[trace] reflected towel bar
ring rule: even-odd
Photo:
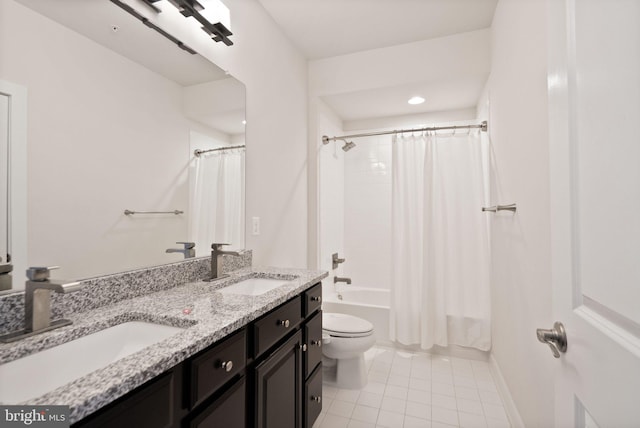
[[[504,205],[498,205],[490,207],[483,207],[482,210],[484,212],[491,212],[506,211],[510,211],[515,213],[517,209],[515,202],[514,204]]]
[[[182,214],[185,212],[181,210],[167,211],[134,211],[126,209],[123,213],[128,216],[130,215],[139,214],[172,214],[177,215]]]

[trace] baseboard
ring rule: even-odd
[[[508,387],[497,362],[492,354],[490,354],[489,361],[490,369],[494,378],[494,380],[501,396],[504,401],[505,410],[513,428],[525,428],[524,423],[519,413],[511,395]]]
[[[483,351],[477,349],[455,345],[450,345],[447,347],[434,346],[430,349],[426,350],[422,349],[419,345],[404,345],[396,342],[377,340],[376,342],[376,346],[390,348],[409,352],[424,353],[435,355],[468,359],[489,362],[489,352]]]

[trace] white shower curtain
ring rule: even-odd
[[[467,134],[394,137],[393,146],[392,236],[393,246],[390,333],[391,339],[406,345],[419,345],[423,349],[453,344],[485,350],[490,350],[490,309],[488,220],[480,208],[488,203],[488,143],[477,131]]]
[[[227,243],[232,245],[224,249],[240,249],[244,247],[244,150],[235,149],[233,150],[205,153],[195,159],[195,182],[191,199],[190,238],[195,243],[198,256],[206,255],[210,249],[212,243]]]

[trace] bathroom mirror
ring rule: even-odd
[[[228,242],[235,248],[244,248],[244,189],[245,85],[200,55],[189,53],[107,0],[5,0],[0,3],[0,79],[27,88],[27,153],[25,165],[11,165],[12,170],[27,170],[27,185],[9,187],[2,181],[3,190],[27,194],[27,260],[14,260],[16,266],[38,265],[61,266],[55,277],[79,279],[183,260],[183,253],[165,251],[182,248],[178,241],[196,241],[196,256],[209,255],[211,242]],[[12,288],[19,291],[24,285],[24,270],[15,268]],[[217,167],[213,158],[234,158],[233,167]],[[194,151],[226,148],[239,147],[231,150],[214,150],[196,158]],[[214,226],[205,226],[215,217]],[[0,191],[0,200],[7,201]],[[136,213],[127,215],[125,209]]]

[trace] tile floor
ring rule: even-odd
[[[488,365],[484,362],[459,358],[408,352],[376,346],[366,353],[369,381],[366,387],[361,390],[346,390],[324,385],[323,392],[323,410],[313,428],[449,428],[453,427],[470,428],[496,428],[511,427]]]

